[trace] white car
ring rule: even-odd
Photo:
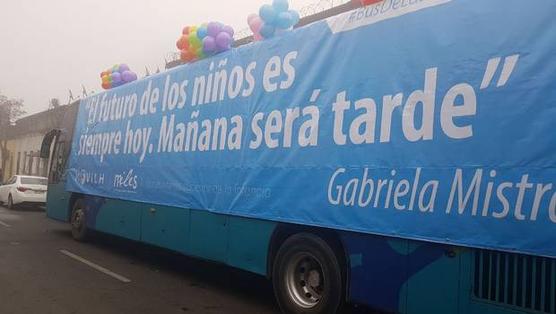
[[[0,186],[0,204],[5,204],[9,209],[13,209],[14,206],[20,204],[41,205],[45,205],[47,192],[47,178],[43,177],[27,176],[16,175],[14,176],[4,184]]]

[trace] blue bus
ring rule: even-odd
[[[72,237],[82,242],[94,230],[221,263],[265,276],[272,281],[277,302],[284,313],[336,313],[347,301],[390,313],[459,313],[463,314],[556,313],[556,133],[553,126],[556,115],[556,19],[556,2],[550,0],[524,1],[420,0],[387,0],[323,19],[268,40],[250,44],[95,95],[69,106],[62,125],[45,136],[40,156],[51,157],[46,215],[71,224]]]

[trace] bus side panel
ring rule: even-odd
[[[144,205],[140,203],[110,199],[109,200],[93,196],[87,196],[85,199],[87,212],[86,213],[88,227],[95,230],[111,234],[138,241],[141,239],[141,213]]]
[[[267,268],[267,256],[272,235],[278,223],[268,221],[231,216],[229,219],[229,235],[227,263],[232,266],[266,276]]]
[[[412,314],[429,313],[458,313],[459,285],[461,257],[459,250],[455,250],[445,245],[434,244],[412,241],[408,241],[409,249],[408,251],[410,275],[407,282],[407,292],[406,313]],[[432,261],[430,260],[440,255],[440,257]]]
[[[228,235],[228,215],[215,214],[204,210],[191,210],[191,211],[190,237],[191,249],[189,254],[202,258],[224,263],[226,262]]]
[[[342,232],[341,236],[349,259],[349,296],[352,301],[367,305],[373,308],[398,313],[457,313],[457,302],[452,302],[453,296],[458,296],[459,262],[457,258],[449,258],[445,256],[448,246],[424,243],[400,239],[395,239],[358,233]],[[435,282],[430,280],[432,274],[444,277]],[[442,300],[442,296],[450,296],[446,301]],[[407,294],[415,294],[409,300]],[[432,298],[436,302],[429,302]]]
[[[65,222],[69,222],[69,202],[71,193],[66,191],[65,190],[65,182],[57,182],[59,183],[50,184],[48,185],[46,214],[50,218],[61,221]]]
[[[144,205],[142,210],[141,231],[141,240],[147,243],[177,251],[187,255],[190,250],[190,210],[188,209],[164,206],[154,205]]]

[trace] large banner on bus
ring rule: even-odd
[[[458,245],[513,251],[556,257],[556,23],[556,1],[460,0],[387,0],[282,34],[273,39],[252,43],[207,59],[178,67],[82,100],[73,141],[67,187],[69,191],[140,202],[211,211],[217,213]]]

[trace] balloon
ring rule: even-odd
[[[179,50],[181,50],[186,49],[186,45],[189,45],[188,38],[188,36],[184,35],[183,34],[177,42],[176,45]]]
[[[265,38],[271,38],[274,34],[275,33],[275,29],[273,26],[266,23],[264,23],[261,28],[260,30],[260,34]]]
[[[111,74],[111,81],[116,84],[121,82],[121,74],[119,72],[115,72]]]
[[[300,16],[298,12],[294,10],[290,10],[289,12],[291,16],[292,20],[292,26],[294,26],[298,24],[300,20]]]
[[[222,32],[218,34],[218,35],[215,39],[217,47],[220,51],[229,49],[232,41],[232,37],[227,33],[226,32]]]
[[[207,24],[208,35],[215,37],[220,33],[221,29],[222,28],[220,24],[216,22],[211,22]]]
[[[126,82],[124,83],[130,82],[130,77],[131,73],[128,69],[127,71],[122,72],[121,77],[123,82]]]
[[[293,24],[292,23],[292,17],[290,13],[288,12],[281,12],[275,21],[275,25],[277,28],[284,29],[290,28]]]
[[[191,47],[197,48],[201,46],[201,40],[197,37],[196,33],[191,33],[189,37],[189,46],[193,46]]]
[[[230,26],[226,25],[222,27],[221,32],[223,32],[228,33],[232,38],[234,35],[234,29]]]
[[[215,38],[211,36],[208,36],[203,39],[203,51],[207,54],[213,53],[216,49],[216,43]]]
[[[278,12],[287,12],[289,7],[288,0],[273,0],[272,7]]]
[[[260,33],[255,33],[254,32],[253,37],[255,41],[260,41],[264,39]]]
[[[260,18],[258,17],[260,16],[254,13],[253,13],[249,15],[247,19],[248,26],[249,25],[251,25],[251,21],[256,18]]]
[[[189,50],[182,50],[180,53],[180,59],[185,62],[189,62],[192,58],[193,57]]]
[[[118,72],[120,72],[120,74],[124,72],[124,71],[128,71],[129,70],[129,66],[126,64],[122,64],[124,63],[120,64]]]
[[[190,30],[190,28],[191,27],[187,26],[183,28],[182,33],[184,35],[185,35],[189,34]]]
[[[110,83],[110,78],[109,74],[107,74],[102,77],[102,82],[105,83]]]
[[[110,89],[111,87],[112,86],[108,83],[102,83],[102,88],[105,89]]]
[[[200,48],[196,49],[196,51],[195,56],[200,59],[204,58],[205,56],[204,51],[203,53],[203,48]]]
[[[273,6],[266,4],[262,6],[261,7],[259,11],[259,15],[264,22],[270,24],[272,24],[276,18],[278,13],[274,8]]]
[[[202,26],[197,29],[197,35],[199,39],[202,39],[206,37],[208,33],[208,31],[207,27],[204,27]]]
[[[263,23],[262,19],[258,16],[252,20],[250,26],[251,30],[255,33],[257,33],[259,32],[261,27]]]

